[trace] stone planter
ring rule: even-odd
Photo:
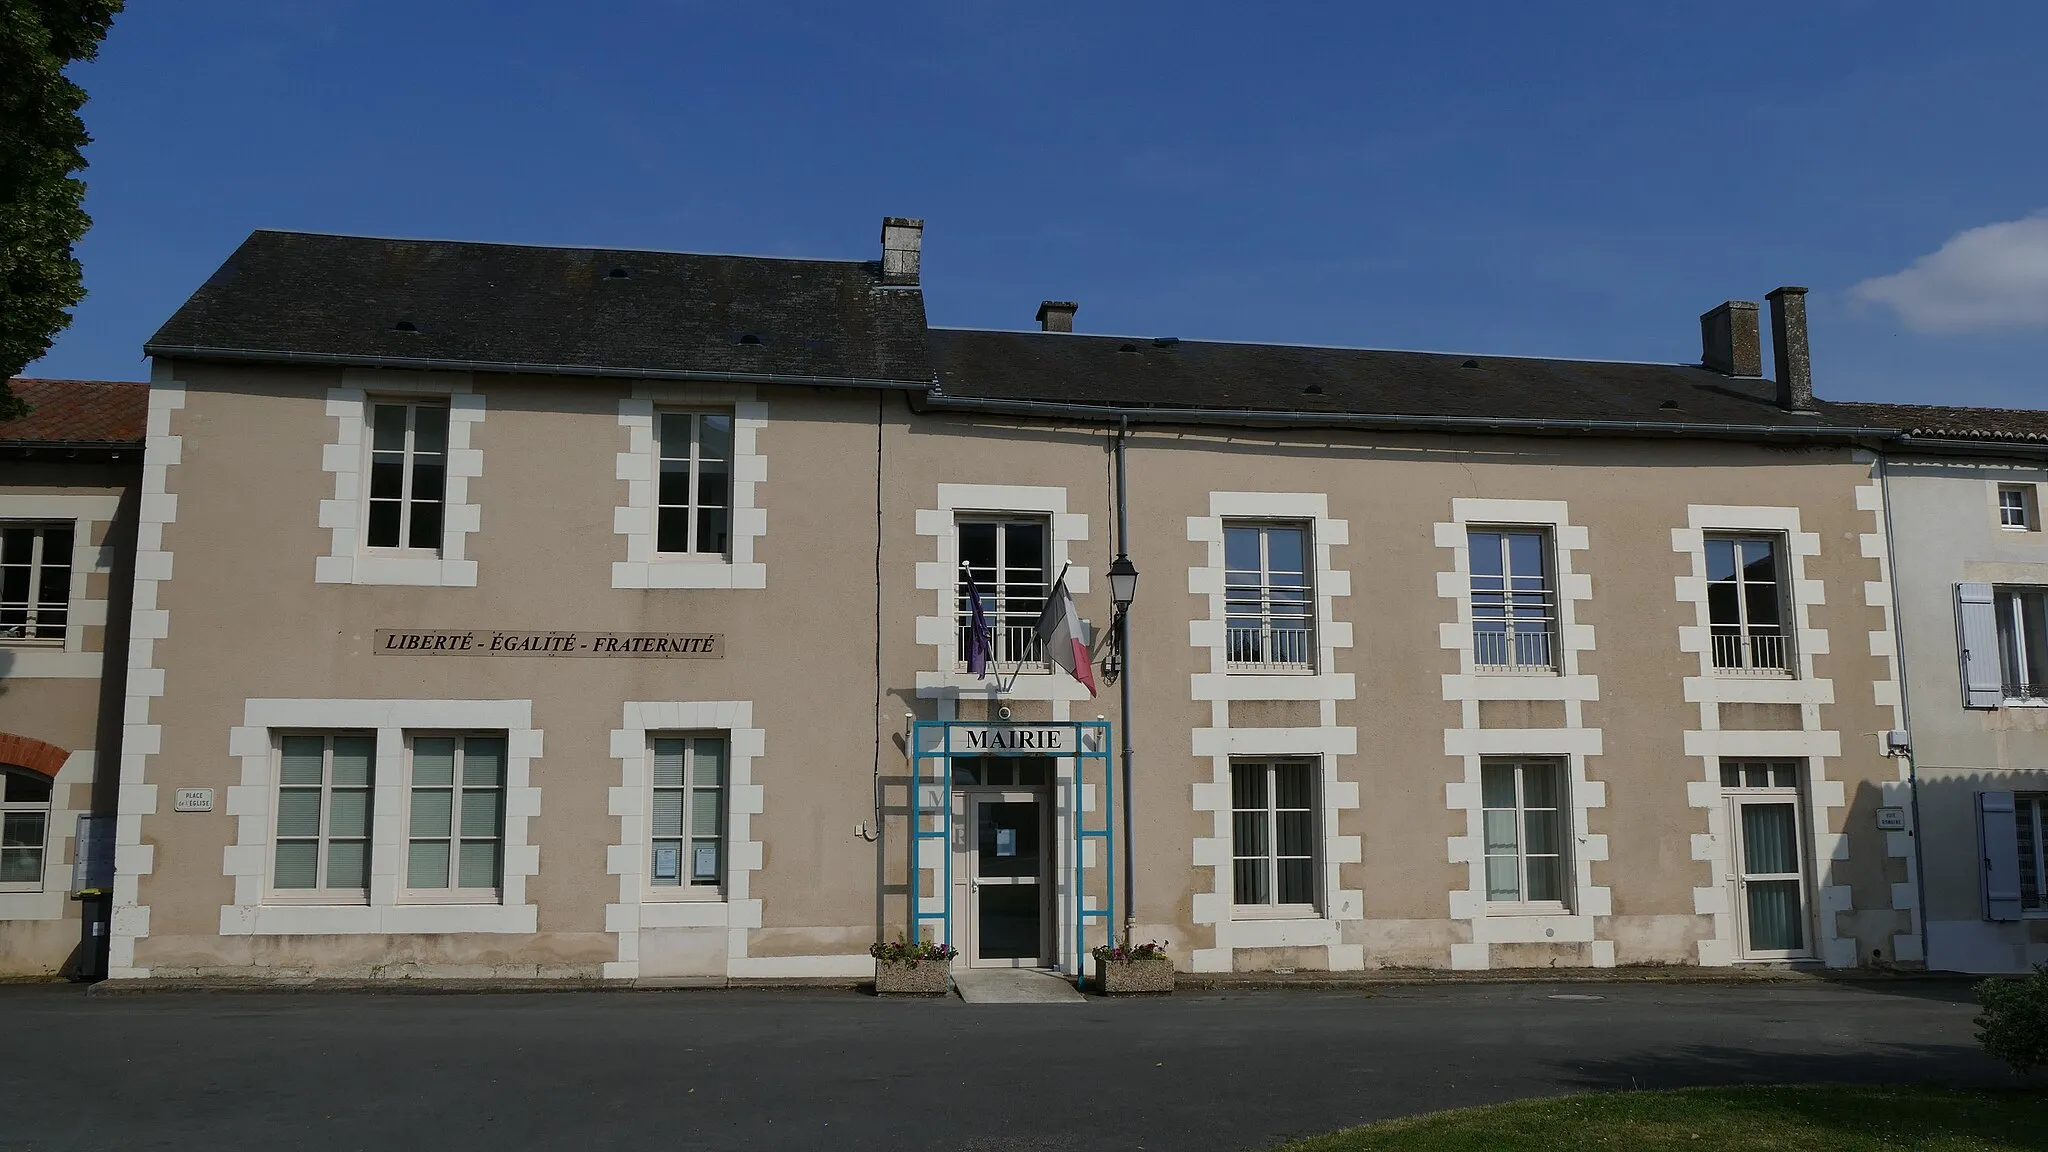
[[[876,994],[881,995],[913,995],[942,996],[948,992],[948,974],[950,961],[929,959],[920,961],[905,961],[891,962],[878,960],[876,967]]]
[[[1096,978],[1094,990],[1110,995],[1142,993],[1171,993],[1175,987],[1175,970],[1169,957],[1159,957],[1120,962],[1096,961]]]

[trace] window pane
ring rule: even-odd
[[[1517,851],[1516,813],[1512,809],[1484,811],[1482,818],[1485,841],[1485,853],[1490,856],[1504,855],[1511,856]]]
[[[440,454],[446,452],[449,409],[438,405],[422,405],[414,408],[414,450],[419,453]]]
[[[291,788],[280,791],[277,818],[277,835],[281,837],[318,837],[322,803],[321,791],[316,788]]]
[[[719,812],[720,794],[715,790],[696,790],[691,797],[690,832],[699,835],[717,835],[720,831]]]
[[[715,884],[720,873],[720,846],[716,840],[696,839],[690,845],[690,869],[693,884]]]
[[[664,507],[657,512],[657,551],[667,553],[681,553],[689,550],[688,520],[688,509]]]
[[[46,814],[41,812],[7,812],[0,819],[0,846],[41,848],[44,844]]]
[[[1471,572],[1476,577],[1482,576],[1499,577],[1503,576],[1502,563],[1502,535],[1495,532],[1470,532],[1468,538]]]
[[[698,524],[695,551],[706,555],[721,555],[727,551],[729,539],[728,533],[729,511],[723,508],[701,507],[697,510]]]
[[[1543,538],[1541,534],[1528,532],[1507,533],[1509,556],[1509,572],[1516,576],[1540,580],[1544,573],[1543,556]]]
[[[502,782],[506,742],[503,737],[472,737],[465,742],[463,782],[466,787],[497,787]]]
[[[680,837],[684,832],[683,822],[684,796],[681,790],[661,790],[654,793],[651,817],[652,834],[656,837]]]
[[[993,580],[997,557],[997,527],[994,523],[962,521],[958,529],[959,559],[974,568],[977,581],[983,584],[985,592]]]
[[[2037,592],[2029,592],[2020,597],[2026,654],[2026,682],[2031,688],[2030,694],[2037,693],[2042,685],[2048,685],[2048,598]]]
[[[689,504],[689,462],[684,459],[663,459],[658,481],[657,504],[664,506],[681,506]]]
[[[49,778],[25,771],[0,771],[0,787],[4,787],[4,792],[0,792],[0,798],[16,803],[47,803],[51,799],[53,783]]]
[[[332,742],[332,755],[331,782],[338,787],[368,786],[372,779],[372,765],[375,754],[375,738],[371,736],[336,736]]]
[[[1312,904],[1314,900],[1314,885],[1312,861],[1305,859],[1284,859],[1279,862],[1279,904]]]
[[[1235,903],[1249,905],[1261,905],[1270,903],[1270,894],[1266,885],[1267,867],[1263,859],[1238,859],[1234,864]]]
[[[694,419],[689,413],[662,413],[659,418],[659,454],[664,459],[674,458],[688,459],[691,454],[691,428]]]
[[[0,562],[10,566],[31,564],[33,560],[33,551],[36,529],[29,527],[17,527],[0,530]]]
[[[1554,856],[1528,858],[1528,899],[1532,901],[1563,901],[1564,895],[1562,860]]]
[[[406,405],[379,404],[373,406],[373,450],[380,452],[401,452],[405,446]]]
[[[407,886],[415,888],[445,888],[449,886],[449,844],[445,841],[412,842],[409,846],[407,877]]]
[[[371,468],[370,498],[377,501],[402,499],[403,493],[403,456],[398,454],[375,453],[373,457]]]
[[[497,837],[500,826],[500,803],[502,794],[496,790],[488,791],[464,791],[461,802],[461,834],[466,837]]]
[[[1773,786],[1778,787],[1797,787],[1797,766],[1786,764],[1779,764],[1772,767]]]
[[[686,741],[679,739],[658,739],[653,742],[653,784],[657,787],[676,787],[684,783],[684,756]]]
[[[437,492],[432,502],[416,501],[411,504],[411,521],[408,527],[408,547],[422,549],[438,549],[442,542],[442,506]]]
[[[1794,805],[1789,803],[1753,804],[1741,805],[1744,868],[1750,874],[1787,874],[1799,872],[1798,839]]]
[[[1267,529],[1269,571],[1276,574],[1301,574],[1306,572],[1305,540],[1307,534],[1300,528],[1277,527]]]
[[[1488,888],[1487,899],[1494,901],[1511,901],[1520,899],[1520,889],[1516,857],[1511,856],[1490,856],[1484,861]]]
[[[337,789],[331,793],[329,804],[328,834],[335,837],[366,837],[369,831],[370,794],[366,789]]]
[[[1777,586],[1773,584],[1750,584],[1745,589],[1750,625],[1775,626],[1780,623],[1780,603]]]
[[[499,845],[495,840],[463,842],[460,851],[459,888],[496,888],[499,884]]]
[[[1776,570],[1774,556],[1774,542],[1767,539],[1747,539],[1739,542],[1739,552],[1744,571],[1744,581],[1759,582],[1772,582],[1776,580]]]
[[[1769,769],[1767,765],[1757,764],[1747,764],[1744,769],[1747,786],[1754,788],[1770,787]]]
[[[1522,771],[1524,803],[1528,808],[1557,808],[1561,804],[1560,772],[1557,766],[1548,764],[1525,765]]]
[[[413,785],[422,787],[445,786],[453,784],[454,739],[443,737],[419,737],[413,741]]]
[[[417,837],[447,837],[451,834],[453,800],[451,791],[443,789],[415,790],[412,796],[410,834]]]
[[[649,875],[652,884],[664,886],[680,885],[682,878],[682,867],[683,847],[678,839],[656,840],[653,844]]]
[[[1723,581],[1733,579],[1736,567],[1735,545],[1733,541],[1724,539],[1709,539],[1704,542],[1707,562],[1707,576],[1710,581]]]
[[[1724,762],[1720,766],[1722,787],[1735,788],[1742,787],[1742,773],[1740,765]]]
[[[701,786],[719,786],[723,781],[724,741],[713,739],[697,739],[694,748],[692,783]]]
[[[1516,802],[1515,785],[1515,768],[1511,765],[1489,765],[1482,766],[1482,805],[1487,808],[1513,808]]]
[[[368,845],[362,841],[337,841],[329,845],[327,888],[333,889],[361,889],[367,887],[368,873]]]
[[[370,547],[398,547],[400,542],[401,505],[395,501],[373,501],[369,508],[367,541]]]
[[[1562,847],[1561,814],[1555,809],[1525,812],[1524,825],[1526,835],[1525,850],[1529,855],[1560,855]]]
[[[13,883],[36,883],[43,879],[43,853],[41,849],[31,848],[0,849],[0,882]]]
[[[1283,809],[1307,809],[1312,807],[1311,794],[1311,774],[1308,764],[1280,764],[1274,767],[1275,793],[1275,807]]]
[[[1276,817],[1278,828],[1277,854],[1286,857],[1307,857],[1313,854],[1313,814],[1308,812],[1279,812]]]
[[[704,415],[699,418],[699,439],[698,454],[700,459],[712,461],[730,461],[732,457],[732,417],[724,415]]]
[[[709,462],[700,466],[697,490],[697,504],[707,508],[728,508],[730,504],[730,476],[727,466],[721,462]]]
[[[1741,622],[1738,587],[1732,583],[1714,583],[1709,585],[1707,590],[1710,621],[1715,626],[1727,628],[1737,627]]]
[[[324,739],[319,736],[294,735],[281,737],[280,778],[282,783],[288,785],[320,785],[323,780],[323,763]]]
[[[1266,804],[1266,773],[1263,765],[1237,765],[1232,770],[1233,807],[1240,809],[1263,809]]]
[[[280,889],[313,889],[318,887],[317,867],[318,857],[318,843],[311,841],[280,842],[276,847],[274,886]]]
[[[1246,857],[1262,857],[1270,853],[1267,835],[1267,818],[1264,812],[1240,812],[1233,815],[1234,837],[1234,855]]]
[[[1255,527],[1225,527],[1225,552],[1226,568],[1236,572],[1257,573],[1260,569],[1260,531]]]

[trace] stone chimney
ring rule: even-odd
[[[1045,332],[1072,333],[1074,318],[1079,306],[1075,302],[1046,300],[1040,304],[1035,317],[1041,325],[1041,330]]]
[[[1767,294],[1771,312],[1778,406],[1789,411],[1808,412],[1816,410],[1811,377],[1805,300],[1807,288],[1787,286],[1778,288]]]
[[[883,221],[881,237],[883,248],[883,283],[895,285],[918,285],[920,280],[921,238],[924,221],[916,218],[886,217]]]
[[[1751,301],[1730,300],[1701,315],[1702,361],[1705,367],[1729,376],[1759,378],[1762,373],[1758,305]]]

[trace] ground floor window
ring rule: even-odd
[[[406,887],[416,892],[476,895],[481,890],[496,890],[501,886],[506,739],[503,735],[414,735],[410,738],[410,769]]]
[[[1568,905],[1566,842],[1565,765],[1560,761],[1548,759],[1488,760],[1482,764],[1482,793],[1487,899],[1492,902]]]
[[[651,739],[652,782],[650,883],[657,888],[717,889],[722,882],[724,854],[724,800],[726,784],[727,743],[722,736],[657,735]]]
[[[375,740],[374,733],[287,733],[278,738],[277,794],[272,883],[278,891],[301,893],[324,892],[361,899],[368,888]]]
[[[40,890],[43,884],[53,788],[51,778],[21,768],[0,766],[0,891]]]
[[[1234,904],[1249,908],[1293,908],[1312,913],[1316,904],[1315,763],[1303,760],[1235,762],[1231,767],[1233,822]]]

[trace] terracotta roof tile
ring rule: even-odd
[[[16,378],[8,382],[15,395],[29,404],[33,411],[18,420],[0,421],[0,443],[78,443],[141,444],[145,437],[148,385],[144,383]]]

